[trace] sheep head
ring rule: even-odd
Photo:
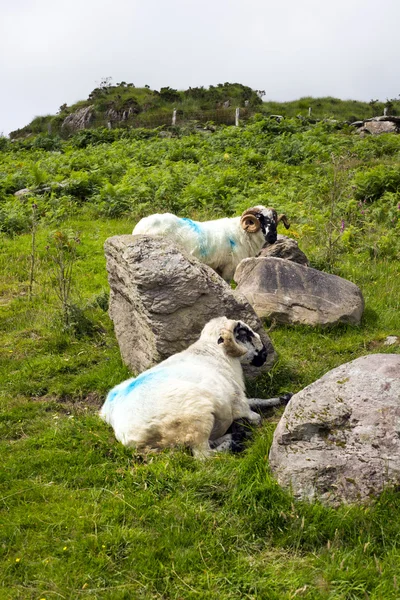
[[[240,222],[242,227],[247,233],[252,234],[256,233],[261,229],[265,242],[271,244],[275,243],[277,239],[277,215],[275,210],[260,205],[248,209],[242,214]]]
[[[269,244],[275,243],[277,239],[277,224],[282,221],[287,230],[291,226],[285,214],[278,215],[276,209],[265,207],[261,205],[258,206],[252,207],[243,212],[240,221],[243,230],[250,234],[258,232],[261,228],[265,241]]]
[[[223,345],[225,352],[231,357],[243,359],[254,366],[261,366],[265,363],[267,356],[267,351],[261,340],[260,336],[256,333],[245,323],[241,321],[227,320],[226,321],[220,332],[218,343]]]
[[[223,343],[223,347],[225,351],[229,356],[237,358],[244,356],[247,352],[247,348],[238,343],[235,338],[235,328],[238,322],[233,320],[227,320],[225,326],[221,329],[220,334],[218,341],[219,344]]]

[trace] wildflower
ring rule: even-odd
[[[341,226],[340,229],[341,233],[343,233],[345,229],[345,222],[342,218],[341,222]]]
[[[399,211],[400,209],[400,202],[397,207],[398,209]]]
[[[63,549],[63,551],[66,551],[67,550],[67,546],[64,546]]]
[[[20,558],[16,558],[15,561],[17,563],[19,563],[21,559]]]

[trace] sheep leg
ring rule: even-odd
[[[248,441],[253,437],[253,426],[261,424],[261,416],[264,416],[272,411],[276,407],[286,405],[293,394],[287,393],[279,397],[268,399],[263,399],[253,398],[248,400],[251,411],[247,418],[242,418],[234,420],[230,428],[232,438],[230,450],[234,453],[238,453],[244,450]]]
[[[258,417],[259,421],[257,421],[251,418],[242,418],[234,420],[231,426],[231,436],[232,436],[230,448],[231,452],[236,453],[242,452],[245,448],[248,441],[252,438],[254,425],[258,425],[260,421],[259,415],[255,415]]]
[[[221,437],[214,440],[209,440],[209,444],[212,450],[216,452],[225,452],[230,450],[231,448],[232,435],[230,433],[222,436]]]
[[[292,396],[294,394],[286,393],[281,396],[268,399],[250,398],[248,401],[251,410],[256,413],[260,415],[265,416],[272,413],[273,409],[277,407],[286,405]]]

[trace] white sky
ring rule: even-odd
[[[309,95],[369,100],[398,97],[400,93],[400,0],[162,0],[0,0],[0,132],[5,134],[28,123],[34,116],[56,113],[60,105],[85,99],[102,78],[111,76],[114,83],[121,81],[132,82],[138,87],[148,84],[153,90],[168,85],[177,89],[235,81],[266,92],[265,99],[286,101]]]

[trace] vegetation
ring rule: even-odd
[[[362,288],[367,308],[360,327],[315,328],[275,325],[270,334],[279,358],[272,371],[251,385],[249,391],[260,397],[303,388],[331,368],[369,352],[400,352],[400,346],[383,346],[386,336],[400,333],[400,286],[397,267],[400,256],[400,136],[387,134],[360,139],[346,124],[289,118],[278,121],[259,114],[242,127],[218,127],[214,132],[193,128],[160,130],[98,129],[80,131],[66,140],[40,133],[25,140],[0,141],[0,293],[2,340],[0,351],[0,441],[3,467],[0,473],[0,599],[100,598],[113,600],[201,598],[391,600],[399,597],[400,494],[391,488],[369,505],[332,509],[295,501],[277,486],[269,470],[267,457],[277,416],[266,422],[242,456],[219,456],[200,465],[182,448],[143,457],[121,446],[96,414],[109,388],[130,375],[122,362],[107,312],[108,292],[103,243],[108,236],[130,232],[138,218],[155,211],[171,211],[198,219],[239,214],[245,207],[263,202],[291,216],[290,232],[315,266],[348,278]]]
[[[147,86],[137,89],[133,83],[122,82],[113,84],[110,77],[105,77],[86,99],[68,107],[66,103],[60,106],[58,114],[35,117],[28,125],[11,133],[10,138],[17,139],[40,135],[33,142],[42,147],[47,144],[47,150],[56,149],[59,141],[50,142],[47,134],[69,137],[77,128],[67,121],[81,109],[90,110],[90,117],[85,123],[86,128],[111,127],[146,127],[165,126],[171,123],[172,110],[176,109],[177,121],[182,125],[194,120],[203,123],[214,121],[219,123],[234,124],[235,107],[241,107],[242,119],[259,112],[265,115],[279,115],[292,118],[299,116],[317,119],[334,119],[351,122],[369,118],[383,114],[385,107],[390,115],[400,114],[400,98],[387,99],[386,101],[372,100],[368,103],[359,101],[337,99],[332,97],[320,98],[305,97],[295,101],[285,102],[261,101],[265,94],[265,90],[254,90],[241,84],[228,82],[215,86],[191,88],[181,91],[165,86],[159,90],[152,90]]]

